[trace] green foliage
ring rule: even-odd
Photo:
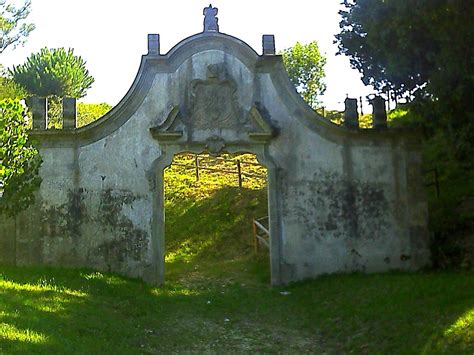
[[[292,82],[295,86],[297,90],[303,98],[311,107],[315,108],[319,105],[318,96],[324,93],[326,86],[324,82],[325,74],[324,67],[327,61],[325,56],[320,53],[317,41],[305,45],[298,42],[292,47],[284,50],[282,53],[284,65]]]
[[[22,88],[15,83],[10,76],[7,70],[0,63],[0,100],[7,99],[20,99],[25,98],[26,94]]]
[[[31,0],[26,0],[24,4],[18,8],[13,5],[6,2],[6,0],[0,0],[0,54],[2,54],[8,47],[13,46],[13,48],[24,43],[29,35],[36,27],[32,24],[22,22],[29,16],[31,9]]]
[[[433,185],[435,169],[438,173],[441,196],[437,196],[430,187],[430,222],[434,237],[432,242],[435,267],[474,267],[474,112],[472,108],[472,97],[474,90],[474,31],[466,24],[471,23],[474,16],[474,2],[459,0],[438,0],[434,1],[418,0],[344,0],[346,11],[342,11],[341,33],[336,36],[339,43],[339,53],[348,55],[353,66],[361,72],[365,83],[374,85],[380,92],[393,91],[398,97],[405,96],[410,103],[389,114],[390,127],[418,127],[425,135],[425,167],[428,183]]]
[[[428,134],[424,144],[424,160],[425,182],[427,186],[431,230],[433,234],[432,243],[432,253],[434,266],[441,268],[457,268],[474,269],[474,171],[465,169],[464,164],[457,159],[453,146],[450,144],[448,136],[442,130],[438,130],[433,134]],[[424,130],[424,118],[412,110],[410,105],[403,105],[388,113],[389,126],[399,128],[416,128]],[[437,176],[440,194],[438,195],[435,184]]]
[[[344,112],[342,112],[334,110],[325,110],[324,113],[324,117],[329,120],[333,123],[338,125],[342,125],[344,122]],[[369,129],[367,128],[372,128],[372,115],[370,114],[359,115],[359,127],[362,128]],[[318,110],[318,111],[322,116],[322,112]]]
[[[425,119],[423,123],[427,133],[433,134],[439,129],[443,130],[447,137],[446,141],[454,150],[455,158],[468,169],[474,168],[474,113],[471,108],[472,94],[474,90],[474,76],[471,71],[474,66],[474,32],[468,24],[474,16],[474,2],[461,0],[438,0],[434,1],[418,0],[344,0],[346,11],[342,11],[341,33],[336,36],[339,43],[339,53],[348,55],[353,66],[361,72],[364,83],[372,85],[381,92],[394,91],[398,97],[404,96],[413,102],[412,111]]]
[[[402,128],[423,129],[424,125],[425,119],[410,108],[410,105],[398,105],[397,108],[388,112],[387,117],[388,126],[391,128]]]
[[[24,92],[14,81],[7,77],[1,76],[0,77],[0,100],[7,99],[20,99],[26,96]]]
[[[0,101],[0,127],[1,131],[0,150],[0,191],[2,195],[0,199],[0,214],[5,214],[9,216],[13,216],[28,207],[34,200],[34,192],[40,185],[41,179],[38,175],[38,171],[42,161],[36,149],[32,146],[27,134],[23,108],[18,101],[8,100],[9,99]]]
[[[85,66],[86,63],[82,57],[74,55],[73,49],[68,49],[67,51],[63,48],[53,49],[43,48],[37,53],[31,55],[24,64],[12,67],[11,74],[16,83],[23,87],[29,94],[44,97],[52,96],[81,98],[85,96],[88,89],[92,86],[94,79],[89,73]]]
[[[430,186],[428,193],[430,213],[430,223],[434,236],[432,246],[433,259],[436,267],[445,268],[453,268],[474,269],[474,170],[465,170],[463,165],[456,158],[451,146],[447,141],[447,136],[440,131],[426,140],[424,153],[426,174],[426,184],[433,184],[435,180],[435,168],[437,174],[440,194],[438,195],[434,186]]]
[[[324,113],[323,110],[318,109],[317,111],[320,115],[324,117],[333,123],[338,125],[342,125],[343,124],[343,120],[344,112],[339,111],[335,110],[324,110]]]
[[[106,103],[100,103],[94,104],[79,102],[77,105],[77,126],[80,127],[87,125],[93,122],[107,113],[113,107]]]

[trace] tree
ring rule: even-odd
[[[339,47],[339,54],[348,55],[353,66],[361,72],[364,83],[372,85],[381,92],[394,91],[398,97],[404,96],[413,101],[411,108],[418,114],[426,118],[425,127],[433,132],[441,128],[447,134],[456,159],[472,168],[474,160],[474,119],[471,107],[472,95],[474,91],[474,76],[471,71],[474,66],[474,32],[469,25],[474,17],[474,2],[461,0],[344,0],[345,10],[340,12],[342,17],[340,25],[341,31],[336,37]]]
[[[2,65],[0,63],[0,100],[7,99],[7,98],[14,99],[20,99],[25,97],[26,93],[9,77],[7,72],[4,70]]]
[[[13,48],[24,43],[26,39],[35,28],[34,24],[26,23],[22,22],[29,16],[31,9],[31,1],[27,0],[23,5],[17,8],[11,4],[7,4],[5,0],[0,0],[0,54],[4,52],[8,47],[13,46]]]
[[[14,216],[29,206],[34,200],[34,191],[39,187],[41,180],[38,173],[42,160],[37,151],[32,145],[26,132],[26,122],[23,108],[18,100],[5,99],[0,101],[0,130],[1,134],[0,139],[0,213],[9,216]]]
[[[73,49],[66,50],[63,48],[54,49],[42,48],[39,53],[35,53],[28,57],[25,63],[14,67],[10,70],[10,74],[14,81],[31,96],[49,97],[49,101],[48,114],[50,127],[60,128],[61,116],[61,97],[69,97],[80,98],[85,96],[88,89],[92,86],[94,79],[89,73],[86,67],[86,63],[82,57],[74,55]]]
[[[94,79],[89,73],[85,66],[86,63],[81,56],[76,56],[71,48],[66,51],[64,48],[53,49],[43,48],[37,53],[31,55],[23,65],[14,66],[10,72],[15,82],[25,89],[29,94],[44,97],[52,96],[81,98],[85,96],[87,91],[94,83]]]
[[[320,53],[317,41],[305,45],[298,42],[292,47],[284,50],[282,53],[284,65],[292,82],[295,86],[297,90],[303,98],[311,107],[315,108],[319,105],[318,96],[324,93],[326,86],[324,82],[325,74],[324,67],[326,63],[326,58]]]
[[[471,71],[474,66],[474,32],[470,26],[474,13],[474,2],[463,0],[344,0],[345,9],[342,13],[341,31],[336,37],[339,44],[339,53],[348,55],[353,66],[360,71],[366,84],[371,84],[380,92],[394,91],[398,97],[406,96],[410,101],[394,120],[396,124],[408,124],[422,127],[425,133],[424,158],[426,170],[435,169],[441,193],[437,194],[428,190],[430,214],[430,222],[434,237],[432,241],[433,262],[439,266],[450,264],[462,266],[466,261],[472,265],[473,250],[460,251],[460,245],[472,245],[474,213],[472,207],[474,199],[474,114],[471,105],[474,89],[474,76]],[[426,175],[429,182],[433,177]]]

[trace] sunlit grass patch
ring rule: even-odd
[[[4,323],[0,323],[0,339],[4,339],[6,340],[24,342],[34,344],[41,344],[47,342],[47,337],[43,334],[33,331],[29,329],[20,329],[10,324]]]
[[[77,297],[86,297],[87,293],[77,290],[73,290],[59,286],[41,279],[37,284],[33,284],[29,283],[23,284],[18,283],[7,280],[0,279],[0,289],[5,290],[23,291],[40,293],[51,292],[59,293],[70,296]]]
[[[474,309],[467,311],[464,315],[463,315],[451,326],[444,332],[444,335],[449,336],[455,335],[454,336],[458,335],[468,329],[469,329],[474,332]]]
[[[167,296],[198,296],[200,293],[200,291],[196,289],[190,289],[185,287],[173,288],[167,287],[165,288],[156,288],[151,290],[151,294],[157,296],[162,296],[166,295]]]
[[[459,317],[449,328],[444,331],[444,336],[446,340],[450,343],[454,343],[467,344],[474,347],[474,308],[472,308]],[[474,352],[474,348],[470,349]]]

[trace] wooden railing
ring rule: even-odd
[[[195,170],[196,181],[200,181],[200,171],[204,170],[208,171],[225,173],[232,174],[236,174],[238,177],[238,184],[241,188],[243,184],[243,177],[257,178],[266,180],[267,176],[264,174],[253,173],[249,172],[245,172],[244,165],[260,166],[260,164],[244,160],[236,159],[231,159],[220,157],[214,157],[206,155],[194,154],[194,159],[192,164],[173,163],[173,165]],[[231,162],[235,165],[235,169],[225,169],[212,167],[207,163],[218,162],[218,161],[227,162]]]
[[[254,244],[255,252],[259,252],[260,244],[262,244],[268,248],[271,246],[269,246],[270,240],[270,234],[268,224],[268,217],[264,217],[257,219],[253,220],[253,232]]]

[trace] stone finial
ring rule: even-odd
[[[357,99],[346,98],[344,102],[345,103],[344,122],[344,126],[348,128],[359,128],[359,123],[358,104]]]
[[[158,34],[148,34],[148,54],[155,55],[159,55],[160,53],[160,35]]]
[[[262,38],[263,55],[275,55],[276,51],[275,43],[275,39],[274,35],[263,35]]]
[[[48,129],[47,128],[48,123],[47,114],[48,107],[47,103],[47,99],[43,97],[32,97],[30,103],[31,101],[31,107],[33,122],[33,129],[42,130]]]
[[[70,98],[66,97],[64,98],[63,99],[63,129],[76,129],[77,115],[76,102],[76,98]]]
[[[385,104],[385,100],[381,97],[379,96],[375,96],[370,102],[370,103],[373,107],[373,128],[387,128],[387,116]]]
[[[218,8],[213,8],[211,3],[208,7],[204,8],[203,13],[204,17],[205,15],[204,22],[204,32],[212,31],[219,32],[218,18],[216,17],[218,13]]]

